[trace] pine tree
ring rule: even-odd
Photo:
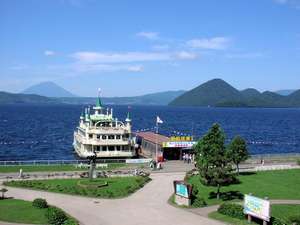
[[[225,145],[225,135],[221,128],[218,124],[214,124],[209,131],[203,138],[199,140],[195,147],[196,153],[197,166],[199,171],[201,182],[209,186],[217,186],[217,199],[221,198],[220,197],[220,189],[222,185],[229,184],[233,181],[232,166],[230,162],[227,157]]]

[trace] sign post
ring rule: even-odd
[[[181,205],[189,206],[191,205],[192,187],[192,186],[188,184],[183,181],[174,181],[174,186],[175,202],[176,204]]]
[[[252,218],[252,216],[263,220],[263,225],[266,225],[268,221],[269,223],[270,221],[270,201],[256,197],[255,197],[250,194],[244,196],[244,212],[247,216],[248,218],[248,222],[251,222]]]

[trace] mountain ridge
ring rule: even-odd
[[[300,107],[300,90],[294,92],[288,96],[284,96],[270,91],[260,92],[253,88],[250,88],[240,91],[235,88],[228,83],[221,79],[214,79],[206,82],[196,87],[191,90],[186,92],[182,95],[174,99],[169,105],[174,106],[200,106],[205,107],[209,106],[220,107]]]

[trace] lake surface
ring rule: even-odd
[[[166,135],[182,134],[193,135],[198,138],[205,134],[214,122],[219,122],[226,133],[226,140],[229,141],[236,135],[240,135],[247,140],[251,154],[296,153],[300,153],[300,109],[268,109],[246,108],[205,108],[154,106],[131,106],[131,113],[134,131],[145,129],[148,130],[154,130],[156,115],[159,115],[164,122],[160,127],[159,132]],[[79,121],[79,116],[83,109],[83,106],[68,105],[50,106],[14,105],[4,106],[0,104],[0,160],[23,160],[46,159],[75,159],[72,148],[73,136],[73,131]],[[115,115],[119,120],[124,120],[126,116],[127,110],[127,106],[113,106]]]

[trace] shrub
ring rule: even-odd
[[[218,208],[218,212],[224,215],[226,215],[235,218],[240,219],[244,219],[245,217],[243,210],[243,207],[241,205],[230,203],[224,203]]]
[[[65,225],[77,225],[78,224],[74,219],[70,218],[69,218],[62,224]]]
[[[300,165],[300,159],[298,159],[297,162],[298,165]]]
[[[46,217],[49,223],[49,224],[54,225],[63,225],[66,221],[68,219],[66,215],[61,209],[54,207],[49,207],[46,213]]]
[[[278,218],[272,217],[271,220],[271,224],[274,225],[287,225],[287,223],[283,221],[283,220]]]
[[[192,200],[192,206],[196,208],[204,207],[208,205],[207,204],[204,198],[199,197],[197,196],[196,198]]]
[[[300,214],[298,215],[294,215],[289,217],[289,221],[294,224],[296,225],[300,225]]]
[[[32,204],[33,207],[40,208],[48,208],[48,205],[46,200],[41,198],[37,198],[36,200],[35,198]]]

